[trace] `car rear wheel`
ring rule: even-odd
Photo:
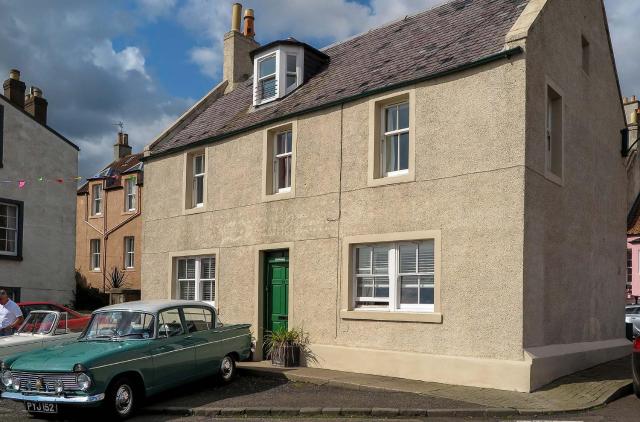
[[[230,383],[236,375],[236,366],[235,361],[232,356],[228,355],[222,359],[220,367],[219,376],[220,380],[224,383]]]
[[[128,377],[122,377],[113,382],[108,391],[105,398],[105,404],[112,415],[113,416],[120,420],[127,419],[133,415],[137,401],[136,386]]]

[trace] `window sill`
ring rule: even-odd
[[[124,211],[120,214],[125,215],[134,215],[136,212],[136,210],[127,210],[129,211]]]
[[[183,211],[183,215],[188,215],[201,213],[206,212],[208,211],[204,205],[202,206],[185,209]]]
[[[276,193],[268,194],[264,194],[261,201],[266,202],[275,201],[295,198],[295,193],[292,188],[291,190]]]
[[[101,214],[93,214],[95,215],[91,215],[90,214],[89,219],[99,219],[103,218],[103,215]]]
[[[133,267],[128,267],[124,269],[123,270],[123,271],[128,272],[134,272],[137,270]]]
[[[92,269],[88,272],[95,273],[101,273],[101,270],[99,269]]]
[[[0,254],[0,260],[20,261],[24,260],[23,259],[23,257],[19,255]]]
[[[442,313],[428,312],[421,313],[415,312],[400,312],[376,311],[340,310],[340,318],[348,320],[361,320],[384,321],[407,322],[430,323],[442,323]]]
[[[545,178],[555,184],[561,187],[563,187],[564,183],[563,182],[563,178],[556,175],[548,170],[545,170]]]
[[[415,173],[411,170],[406,173],[390,176],[381,177],[377,178],[368,178],[368,186],[371,187],[387,185],[401,183],[415,182]]]

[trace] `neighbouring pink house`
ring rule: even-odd
[[[626,286],[627,304],[638,303],[640,296],[640,194],[632,207],[628,217],[627,232],[627,279]]]

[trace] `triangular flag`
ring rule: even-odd
[[[19,179],[18,184],[19,189],[23,189],[24,188],[26,184],[25,180],[20,180]]]
[[[55,182],[59,183],[63,183],[64,181],[63,179],[59,178],[55,180],[57,181]]]
[[[37,180],[41,182],[45,181],[44,180],[44,177],[39,177]]]

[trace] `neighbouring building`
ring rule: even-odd
[[[624,330],[624,244],[626,177],[620,146],[625,120],[602,0],[455,0],[321,49],[291,38],[260,45],[254,40],[254,12],[246,11],[244,31],[240,33],[239,5],[234,5],[231,31],[224,36],[224,80],[146,148],[142,268],[142,298],[200,299],[215,303],[224,322],[250,322],[258,345],[254,358],[261,359],[264,334],[278,327],[301,327],[309,334],[312,357],[305,364],[331,369],[529,392],[559,376],[630,353]]]
[[[627,272],[626,293],[627,303],[632,304],[638,303],[640,295],[640,160],[638,156],[638,143],[640,143],[639,137],[638,124],[640,109],[640,103],[636,96],[622,98],[625,109],[625,115],[627,119],[628,137],[628,142],[629,148],[627,162],[627,176],[628,180],[627,191],[627,206],[629,211],[627,223]]]
[[[119,132],[114,148],[114,160],[80,187],[77,192],[76,253],[76,270],[86,281],[87,285],[112,294],[111,302],[135,300],[140,299],[140,252],[142,244],[141,220],[144,164],[141,162],[142,154],[132,154],[132,149],[128,142],[128,134]],[[113,276],[114,272],[124,281],[124,285],[118,285]]]
[[[16,301],[50,301],[66,304],[72,303],[74,289],[75,213],[74,198],[78,161],[78,147],[47,125],[47,102],[40,88],[32,87],[25,97],[26,84],[21,80],[19,70],[11,70],[8,78],[3,84],[4,95],[0,95],[0,284]]]

